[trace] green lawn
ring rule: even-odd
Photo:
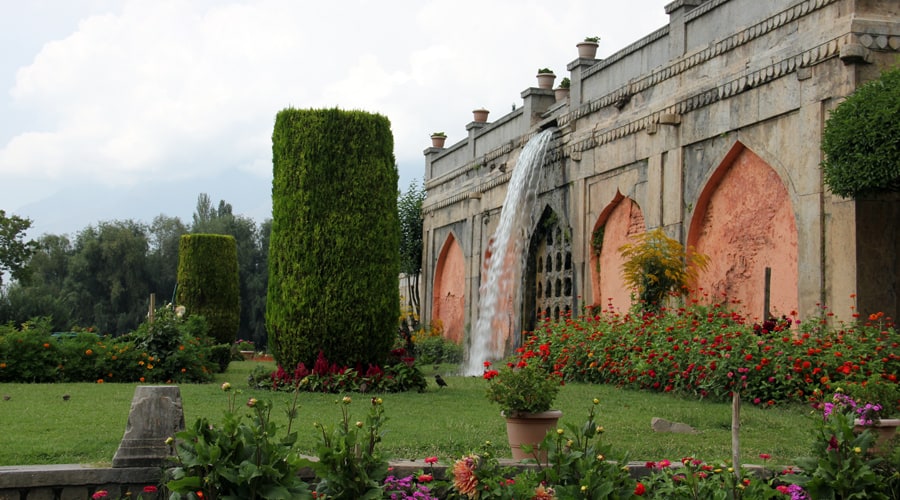
[[[135,384],[79,384],[0,384],[0,395],[8,395],[10,399],[0,398],[0,465],[83,463],[109,464],[124,432]],[[689,455],[713,462],[731,457],[731,404],[702,402],[667,396],[585,384],[568,384],[563,387],[554,406],[564,412],[563,423],[582,424],[593,398],[600,398],[599,422],[606,429],[605,438],[619,450],[628,452],[630,460],[676,460]],[[388,419],[383,449],[393,458],[420,459],[434,454],[446,462],[478,448],[483,441],[491,440],[505,456],[510,456],[505,434],[505,424],[497,408],[484,398],[485,383],[481,378],[448,376],[453,367],[440,367],[450,387],[438,390],[430,376],[427,393],[382,394]],[[807,407],[760,409],[745,405],[742,411],[741,428],[742,461],[760,464],[759,453],[771,454],[771,463],[790,464],[795,457],[806,454],[811,443]],[[286,422],[283,412],[292,395],[247,389],[246,379],[256,362],[233,362],[228,372],[217,376],[213,384],[180,386],[186,420],[189,424],[202,415],[218,423],[227,401],[219,386],[224,380],[243,391],[241,398],[272,399],[278,416]],[[301,451],[312,455],[316,437],[313,421],[333,425],[339,419],[338,395],[301,393],[299,419],[294,425],[299,431]],[[700,432],[692,435],[654,433],[649,426],[652,417],[687,423]],[[352,417],[363,420],[370,395],[353,394]],[[431,375],[433,367],[425,369]]]

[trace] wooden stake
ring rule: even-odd
[[[151,325],[155,319],[155,293],[150,293],[150,300],[148,316],[148,320]]]
[[[739,480],[741,476],[740,449],[740,441],[739,437],[740,425],[740,395],[738,391],[733,391],[732,396],[732,458],[735,477]]]

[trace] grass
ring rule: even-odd
[[[9,396],[9,400],[0,399],[0,466],[75,463],[109,465],[124,432],[135,384],[79,384],[0,384],[0,394]],[[568,384],[562,388],[554,406],[564,412],[562,423],[581,425],[593,398],[600,398],[598,421],[606,429],[605,440],[634,460],[677,460],[687,455],[713,462],[731,458],[731,404],[700,401],[588,384]],[[391,458],[419,459],[434,455],[446,462],[479,448],[486,439],[492,441],[503,456],[509,456],[504,423],[497,408],[484,397],[485,382],[477,377],[446,376],[454,367],[439,367],[450,387],[439,390],[431,380],[427,393],[382,394],[388,420],[382,448]],[[741,442],[743,463],[760,463],[759,453],[771,454],[770,463],[787,464],[808,453],[811,442],[807,409],[799,406],[761,409],[746,405],[741,412]],[[293,395],[248,389],[245,382],[256,361],[233,362],[227,373],[218,375],[214,383],[180,385],[186,423],[203,416],[220,423],[226,400],[219,385],[226,380],[243,392],[241,398],[271,399],[275,404],[275,415],[286,423],[283,410]],[[316,436],[313,421],[335,426],[340,414],[337,395],[301,393],[299,417],[294,426],[298,431],[300,451],[314,455]],[[696,434],[654,433],[649,426],[653,416],[685,423],[700,431]],[[370,395],[352,394],[351,418],[364,420]],[[429,376],[435,368],[426,367]]]

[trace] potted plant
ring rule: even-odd
[[[437,148],[443,148],[446,140],[446,134],[443,132],[434,132],[431,136],[432,143],[432,147]]]
[[[579,58],[584,59],[596,59],[596,54],[600,38],[598,35],[593,37],[586,37],[583,42],[576,44],[578,50]]]
[[[486,122],[488,117],[489,111],[483,108],[472,110],[473,114],[473,121],[478,123],[482,123]]]
[[[540,68],[537,73],[538,87],[542,89],[552,89],[556,76],[553,71],[548,68]]]
[[[551,408],[560,388],[559,379],[537,366],[520,362],[516,365],[508,365],[498,370],[491,369],[490,362],[485,362],[485,371],[483,377],[488,381],[487,398],[500,406],[502,415],[506,418],[508,436],[513,458],[519,460],[534,457],[522,449],[522,445],[535,446],[542,442],[548,431],[555,429],[562,412]],[[541,460],[545,459],[546,453],[542,451]]]
[[[561,81],[559,86],[554,90],[556,101],[561,101],[567,98],[569,94],[571,83],[569,77],[564,77]]]
[[[896,431],[900,423],[900,386],[894,382],[875,375],[864,381],[846,385],[841,388],[850,400],[855,402],[855,410],[856,416],[854,423],[856,430],[861,431],[867,428],[876,434],[875,449],[879,450],[896,435]]]

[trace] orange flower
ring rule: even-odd
[[[45,348],[49,348],[50,346],[50,344],[48,343],[44,343],[43,346]]]
[[[453,467],[454,480],[453,481],[454,487],[460,494],[469,496],[471,499],[477,492],[478,480],[475,474],[475,469],[477,465],[477,456],[473,455],[469,455],[456,461]]]
[[[139,381],[143,383],[144,381],[145,383],[145,379],[144,377],[140,377],[139,380]]]
[[[535,489],[534,493],[533,500],[556,500],[555,491],[551,488],[540,485]]]
[[[102,379],[98,379],[97,382],[99,384],[103,384],[104,382],[105,381],[101,378]]]
[[[5,369],[7,367],[6,363],[0,363],[0,369]]]
[[[85,353],[87,356],[91,356],[93,353],[92,349],[87,349],[85,352]]]

